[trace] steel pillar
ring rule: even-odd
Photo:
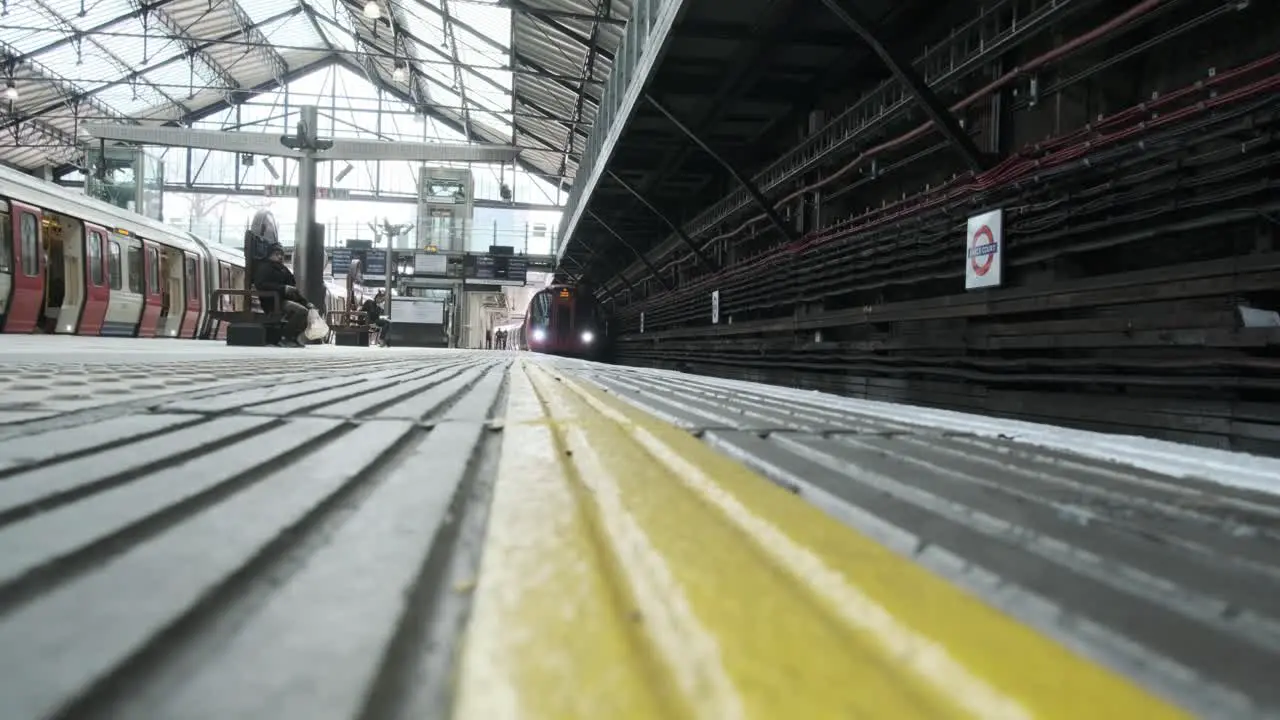
[[[975,172],[989,169],[990,164],[950,111],[917,73],[907,58],[887,46],[875,30],[874,23],[856,7],[854,0],[820,0],[824,5],[835,14],[840,21],[852,30],[875,52],[894,74],[909,90],[919,104],[967,165]]]
[[[294,271],[300,292],[313,303],[320,305],[324,302],[325,290],[323,280],[324,248],[313,230],[317,185],[317,170],[316,145],[318,125],[318,108],[314,106],[301,106],[298,126],[297,145],[303,152],[299,159],[298,182],[298,203],[295,234]]]
[[[713,271],[719,271],[719,266],[708,258],[687,234],[675,223],[669,219],[651,203],[637,190],[610,170],[606,172],[617,183],[630,193],[669,227],[693,253],[698,263]],[[591,214],[599,222],[599,217],[592,213]]]
[[[593,211],[588,209],[586,213],[602,227],[620,243],[638,257],[652,275],[668,292],[672,288],[647,258],[644,253],[640,252],[618,233]]]
[[[714,160],[727,170],[761,208],[771,223],[790,240],[796,240],[800,237],[794,228],[788,225],[751,180],[707,144],[691,129],[685,125],[669,110],[653,97],[645,94],[646,101]]]

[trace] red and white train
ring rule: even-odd
[[[213,289],[244,287],[245,260],[242,249],[207,242],[190,233],[0,165],[0,331],[7,333],[48,333],[148,338],[222,338],[226,329],[211,316]],[[345,293],[328,281],[326,305],[336,305]],[[240,309],[243,298],[221,298],[222,310]]]

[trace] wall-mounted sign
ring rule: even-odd
[[[969,218],[965,243],[965,289],[976,289],[998,287],[1002,284],[1003,256],[1003,209],[997,209]]]

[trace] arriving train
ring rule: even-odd
[[[67,188],[0,166],[0,331],[7,333],[46,333],[132,337],[224,338],[226,327],[213,317],[213,310],[242,310],[243,298],[220,297],[215,308],[213,290],[245,288],[245,261],[243,250],[204,241],[194,234],[122,209]],[[345,291],[327,280],[326,309],[333,310],[345,302]]]
[[[563,285],[552,285],[533,295],[525,317],[522,342],[530,351],[590,359],[602,359],[605,352],[607,330],[601,308],[593,295],[575,286]]]

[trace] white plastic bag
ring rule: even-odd
[[[313,308],[308,313],[308,323],[304,335],[309,340],[315,341],[327,338],[330,332],[330,328],[317,310]]]

